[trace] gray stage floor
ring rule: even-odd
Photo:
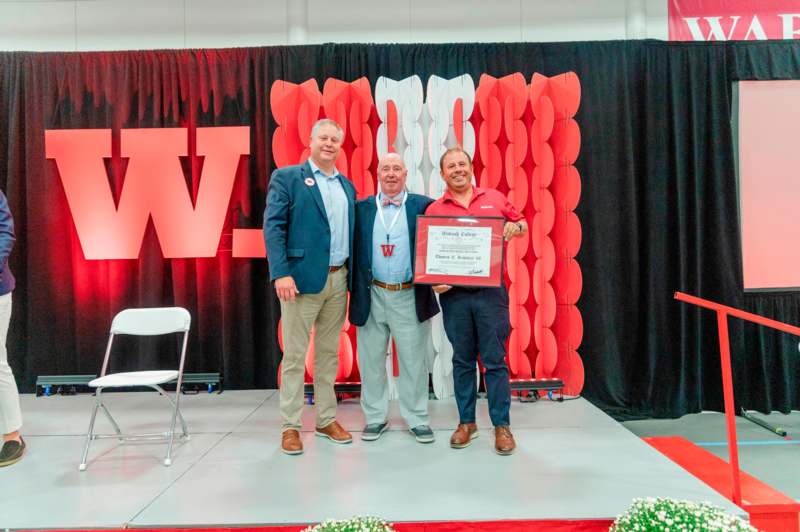
[[[512,403],[512,425],[519,447],[514,456],[502,457],[492,453],[493,437],[485,400],[478,402],[478,422],[482,436],[464,450],[450,450],[448,440],[457,418],[453,401],[431,401],[432,426],[438,438],[434,444],[418,445],[404,427],[394,404],[391,413],[392,430],[375,442],[362,442],[358,436],[364,422],[356,399],[340,404],[339,419],[356,436],[353,445],[339,446],[313,435],[313,412],[307,407],[304,414],[305,455],[287,456],[280,452],[277,392],[261,390],[182,396],[183,410],[193,438],[176,449],[172,467],[162,466],[163,444],[118,444],[112,439],[94,443],[88,470],[80,473],[77,468],[93,399],[90,395],[45,397],[23,396],[24,431],[30,453],[18,464],[0,470],[0,528],[72,528],[286,524],[371,514],[395,521],[612,518],[623,511],[634,497],[663,496],[711,502],[741,516],[735,507],[586,401]],[[127,430],[153,431],[168,420],[163,400],[150,393],[120,393],[110,398],[109,405]]]

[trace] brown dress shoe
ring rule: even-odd
[[[495,452],[500,455],[509,455],[513,453],[516,447],[515,441],[509,426],[505,425],[495,427]]]
[[[282,439],[281,448],[284,453],[291,455],[303,454],[303,445],[301,440],[299,431],[294,429],[288,429],[282,433]]]
[[[336,443],[343,444],[348,444],[352,442],[352,435],[348,432],[336,421],[335,421],[322,428],[316,427],[316,435],[327,438]]]
[[[479,436],[479,434],[476,423],[469,423],[465,424],[459,424],[456,430],[451,437],[450,442],[450,447],[458,449],[464,448],[470,445],[471,441]]]

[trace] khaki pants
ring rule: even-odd
[[[333,387],[338,367],[338,357],[339,337],[345,318],[347,299],[347,268],[343,268],[328,274],[325,286],[320,293],[298,295],[293,302],[281,302],[283,343],[284,347],[281,376],[280,399],[280,409],[283,430],[300,428],[304,394],[304,383],[305,363],[312,327],[314,327],[314,394],[316,406],[316,427],[323,428],[335,420],[336,408],[336,397]]]
[[[12,294],[8,293],[0,297],[0,434],[8,434],[20,430],[22,422],[19,399],[16,383],[7,359],[6,341],[12,306]]]

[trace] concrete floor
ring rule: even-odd
[[[787,438],[780,437],[741,417],[736,417],[736,427],[740,468],[790,497],[800,501],[800,412],[795,411],[788,415],[773,413],[767,416],[762,414],[753,414],[775,426],[781,427],[788,432]],[[687,415],[675,420],[644,420],[624,422],[626,428],[639,437],[676,435],[686,438],[723,459],[728,460],[727,433],[724,414],[715,412],[706,412],[698,414]]]

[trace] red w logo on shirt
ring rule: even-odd
[[[396,245],[392,244],[381,244],[381,247],[383,254],[384,257],[390,257],[393,255],[393,251]]]

